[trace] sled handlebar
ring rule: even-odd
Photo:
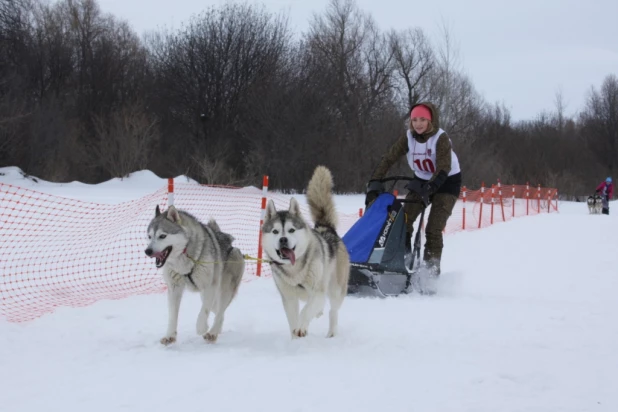
[[[406,189],[412,192],[419,194],[425,207],[427,207],[429,203],[428,194],[422,191],[421,181],[413,177],[400,175],[396,176],[392,176],[381,179],[380,180],[381,183],[392,181],[397,181],[401,180],[411,182],[406,185]],[[409,203],[416,202],[416,200],[403,200],[402,198],[401,202],[405,203]]]

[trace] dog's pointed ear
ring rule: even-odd
[[[158,217],[161,213],[159,205],[157,203],[155,211],[155,217]]]
[[[168,208],[167,213],[167,218],[173,222],[179,224],[181,224],[181,218],[179,212],[173,205]]]
[[[293,196],[290,200],[289,211],[290,214],[295,216],[299,216],[301,215],[300,211],[300,207],[297,201]]]
[[[277,211],[273,200],[269,199],[267,204],[265,220],[269,220],[273,218],[277,215]]]

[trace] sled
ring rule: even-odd
[[[414,277],[419,268],[420,260],[420,230],[416,230],[414,248],[407,264],[405,257],[406,216],[404,212],[405,199],[398,199],[392,192],[386,191],[379,195],[369,206],[362,217],[349,229],[342,239],[349,253],[351,266],[348,287],[348,295],[354,295],[362,297],[389,297],[414,292]],[[399,180],[409,181],[405,188],[420,194],[421,190],[419,180],[405,176],[393,176],[382,179],[383,183],[394,181],[391,190]],[[425,206],[422,211],[420,219],[423,221],[425,210],[428,204],[428,199],[423,198]]]

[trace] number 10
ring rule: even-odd
[[[414,162],[415,166],[421,171],[435,173],[435,167],[431,159],[424,159],[421,164],[420,159],[415,159]]]

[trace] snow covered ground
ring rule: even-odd
[[[618,329],[616,325],[618,281],[618,208],[612,204],[613,215],[590,216],[584,203],[560,202],[560,212],[521,218],[478,231],[447,235],[439,294],[433,297],[409,296],[383,300],[348,298],[340,313],[340,333],[334,339],[326,339],[327,315],[312,322],[307,339],[290,340],[285,316],[272,279],[259,279],[244,283],[227,314],[223,333],[215,345],[208,345],[193,331],[200,301],[197,295],[186,294],[181,308],[178,343],[165,348],[158,343],[166,328],[167,307],[165,294],[138,296],[118,301],[101,301],[85,308],[63,308],[28,323],[10,323],[0,319],[0,410],[10,412],[59,411],[65,412],[158,411],[266,411],[270,412],[339,411],[402,411],[573,412],[618,410]],[[0,182],[32,188],[39,191],[89,201],[111,203],[133,199],[160,189],[166,182],[149,172],[140,172],[127,179],[110,181],[99,185],[36,183],[19,175],[14,168],[2,168]],[[363,195],[337,196],[339,211],[351,214],[363,206]]]

